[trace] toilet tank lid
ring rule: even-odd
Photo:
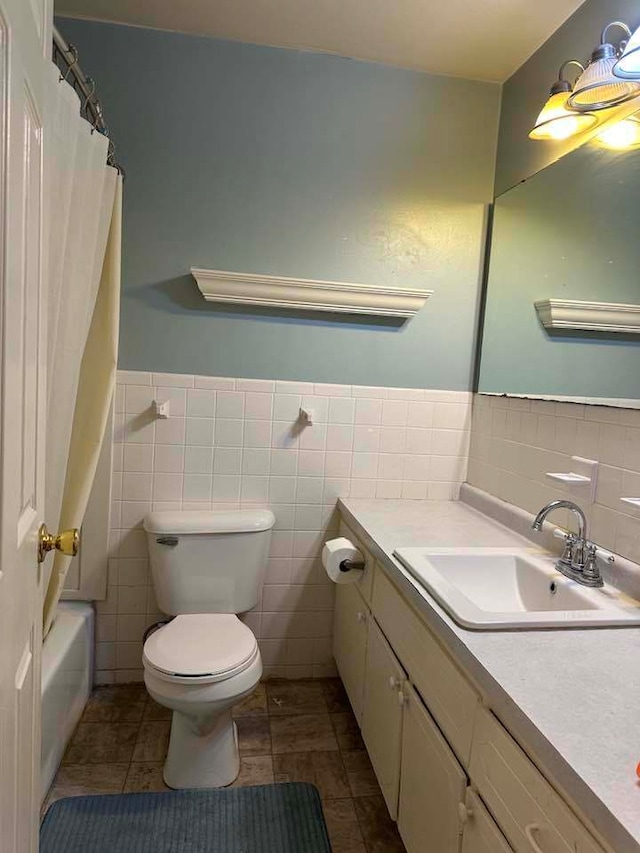
[[[160,511],[152,512],[145,517],[143,525],[146,532],[154,533],[195,534],[257,532],[271,529],[276,521],[272,512],[268,510],[237,510],[235,511]]]

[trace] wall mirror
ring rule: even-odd
[[[496,198],[494,208],[485,285],[484,317],[479,356],[478,391],[579,400],[595,403],[640,407],[640,150],[615,151],[591,141]],[[557,325],[547,329],[544,323]]]

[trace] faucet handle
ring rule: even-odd
[[[573,533],[569,532],[563,536],[564,540],[564,551],[559,561],[570,567],[573,564],[574,548],[577,541],[577,537]]]
[[[597,562],[597,547],[595,543],[587,541],[584,547],[584,563],[583,574],[585,582],[591,586],[603,586],[603,580]]]

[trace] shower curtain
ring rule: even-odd
[[[113,393],[117,353],[120,280],[121,203],[122,181],[115,168],[107,166],[108,137],[94,131],[80,113],[80,101],[73,88],[60,79],[58,68],[52,64],[47,84],[44,146],[46,203],[44,229],[46,251],[44,275],[48,276],[50,305],[48,330],[46,492],[46,519],[51,532],[81,526],[96,468]],[[50,630],[70,560],[57,552],[47,586],[44,611],[44,636]]]

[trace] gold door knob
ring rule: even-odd
[[[48,552],[55,549],[68,556],[76,556],[78,552],[80,538],[78,529],[70,529],[56,535],[53,535],[49,533],[44,522],[39,529],[38,562],[43,562]]]

